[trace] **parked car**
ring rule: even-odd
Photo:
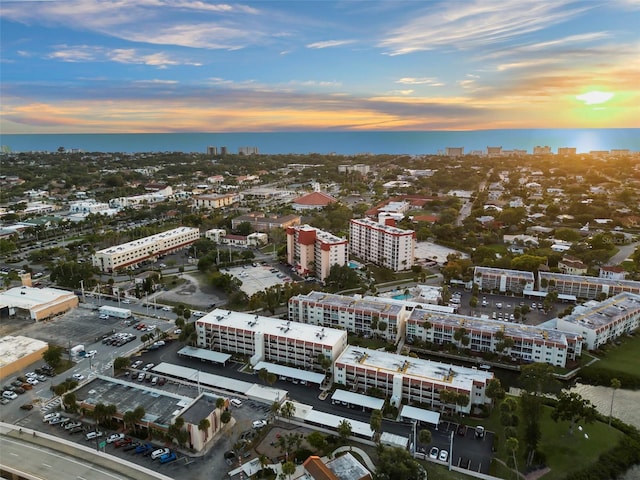
[[[485,429],[484,427],[479,425],[480,426],[476,426],[475,431],[475,437],[478,438],[483,438],[485,434]]]
[[[106,442],[109,443],[113,443],[120,440],[124,439],[125,435],[122,433],[116,433],[107,437]]]
[[[34,377],[31,377],[27,378],[27,383],[34,386],[37,385],[38,385],[39,381]]]
[[[66,417],[59,417],[51,419],[48,423],[51,425],[56,425],[61,424],[70,420]]]
[[[20,406],[20,409],[27,410],[31,410],[33,409],[33,405],[29,403],[27,403]]]
[[[151,454],[151,459],[154,460],[161,457],[163,455],[170,453],[170,449],[168,448],[159,448],[161,449],[154,450]]]
[[[175,452],[170,452],[160,457],[160,463],[162,464],[169,463],[176,460],[177,456]]]
[[[438,457],[440,461],[445,462],[448,460],[448,451],[443,449],[444,450],[441,450]]]
[[[98,438],[103,436],[103,433],[99,431],[94,431],[96,430],[88,432],[85,436],[86,440],[90,440]]]
[[[141,444],[140,442],[133,442],[123,447],[123,451],[129,451],[137,449]]]
[[[429,452],[429,457],[432,459],[437,459],[439,454],[439,449],[435,446],[431,448]]]
[[[5,391],[4,391],[2,395],[3,397],[9,400],[13,400],[17,398],[18,396],[17,394],[11,391],[7,390]]]
[[[145,444],[140,444],[135,450],[135,454],[144,454],[144,453],[153,449],[153,445],[149,443]]]
[[[81,374],[77,373],[75,374],[73,374],[72,378],[77,381],[81,381],[85,379],[85,376]]]
[[[81,427],[83,423],[79,422],[75,422],[73,421],[66,424],[65,423],[64,429],[66,430],[70,430],[77,427]]]
[[[136,360],[131,366],[133,369],[137,368],[144,363],[143,362],[142,360]]]
[[[154,365],[153,363],[149,363],[145,365],[142,370],[146,372],[147,371],[154,367]]]
[[[257,429],[265,427],[267,425],[267,421],[265,420],[256,420],[252,422],[252,426]]]
[[[48,422],[54,418],[56,418],[60,417],[60,413],[56,412],[52,412],[54,413],[49,413],[44,415],[43,418],[43,423],[47,423]]]
[[[114,447],[117,448],[127,446],[133,443],[133,440],[129,437],[125,437],[125,438],[118,440],[114,442]]]
[[[69,434],[73,434],[78,433],[84,430],[84,428],[82,425],[78,425],[80,426],[73,427],[68,430]]]

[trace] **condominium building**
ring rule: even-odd
[[[448,156],[463,156],[464,154],[464,147],[446,147],[445,151],[445,155]]]
[[[453,314],[442,314],[416,308],[407,320],[406,329],[408,340],[415,339],[438,344],[456,344],[476,352],[492,352],[528,362],[539,362],[561,367],[565,367],[567,361],[576,361],[582,353],[582,336],[574,330],[560,328],[556,329],[538,327]],[[458,330],[462,330],[465,340],[455,340],[454,335]],[[510,338],[514,344],[505,348],[503,341]]]
[[[628,292],[636,294],[640,294],[640,282],[636,281],[566,274],[547,272],[538,271],[539,290],[545,292],[552,290],[556,291],[562,295],[569,295],[583,299],[597,299],[602,293],[606,296],[613,296],[623,292]]]
[[[485,267],[474,267],[474,276],[473,280],[478,286],[480,290],[487,291],[510,292],[520,294],[525,290],[533,290],[535,283],[535,278],[532,272]]]
[[[194,207],[198,209],[212,209],[221,208],[235,204],[240,200],[240,196],[236,193],[229,193],[227,194],[206,194],[193,197]]]
[[[577,150],[576,147],[559,147],[558,150],[558,155],[576,155]]]
[[[92,264],[103,272],[109,273],[121,269],[134,266],[144,261],[149,260],[155,261],[160,256],[188,247],[200,238],[200,232],[198,228],[184,227],[179,227],[174,229],[137,240],[107,248],[96,252],[92,257]]]
[[[347,240],[308,225],[292,226],[286,229],[287,239],[287,262],[293,266],[298,274],[304,276],[313,276],[322,281],[329,275],[331,267],[335,265],[344,266],[348,261]]]
[[[368,392],[371,388],[380,391],[390,398],[391,404],[398,406],[402,403],[425,405],[432,409],[444,407],[454,408],[460,413],[470,413],[472,404],[482,404],[491,402],[485,393],[487,384],[493,377],[492,372],[399,355],[398,354],[352,346],[348,346],[334,363],[334,383],[347,386],[354,392]],[[469,400],[465,406],[443,405],[440,400],[440,393],[444,390],[450,390],[459,394],[468,396]]]
[[[252,213],[254,214],[243,215],[232,219],[232,229],[237,229],[241,224],[246,223],[250,224],[253,230],[257,232],[268,232],[275,228],[279,228],[286,229],[287,227],[300,225],[301,219],[300,215],[287,215],[279,217],[269,217],[262,214]]]
[[[370,262],[397,272],[410,269],[414,262],[415,256],[415,232],[411,230],[404,230],[394,226],[386,225],[367,219],[351,219],[350,224],[350,235],[349,246],[351,254],[366,262]]]
[[[549,146],[535,146],[533,150],[533,154],[535,155],[546,154],[551,154],[552,152],[551,147]]]
[[[318,357],[321,353],[333,363],[347,345],[347,335],[346,331],[239,312],[217,309],[196,321],[197,347],[223,352],[242,354],[250,358],[250,364],[255,365],[261,361],[278,363],[309,370],[322,370],[318,362]]]
[[[293,321],[311,324],[343,329],[353,333],[369,336],[374,334],[379,335],[389,341],[397,342],[404,333],[404,323],[410,312],[404,304],[385,302],[374,297],[353,297],[313,291],[305,295],[298,295],[290,298],[288,305],[288,318]]]
[[[578,308],[570,315],[557,319],[557,328],[562,330],[575,332],[583,337],[587,348],[593,350],[618,337],[636,330],[640,325],[640,295],[633,293],[623,292],[601,302],[590,302]]]

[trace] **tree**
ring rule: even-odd
[[[226,410],[221,414],[220,419],[220,421],[225,425],[230,422],[231,418],[232,418],[231,413],[227,410]]]
[[[609,421],[608,422],[609,426],[611,426],[611,422],[613,413],[614,398],[616,390],[620,388],[621,386],[621,382],[617,378],[613,378],[612,377],[610,386],[612,390],[611,404],[610,409]]]
[[[492,405],[494,400],[499,400],[504,399],[505,395],[505,391],[501,384],[500,380],[496,378],[489,380],[486,388],[485,395],[492,400]]]
[[[285,418],[289,421],[290,421],[294,414],[296,409],[295,405],[292,402],[288,401],[280,408],[280,415]]]
[[[374,431],[374,435],[377,439],[381,431],[382,427],[382,410],[376,409],[371,412],[370,421],[370,428]]]
[[[114,361],[113,366],[115,371],[120,371],[125,369],[129,367],[130,363],[130,359],[127,357],[117,357]]]
[[[45,362],[55,369],[60,365],[62,359],[63,351],[62,347],[51,345],[42,355]]]
[[[512,457],[516,471],[517,471],[517,467],[516,452],[518,451],[519,445],[517,438],[513,437],[511,437],[506,440],[505,445],[505,446],[507,450],[512,456]]]
[[[307,435],[306,440],[309,445],[314,449],[322,452],[327,446],[327,442],[325,437],[321,432],[315,431]]]
[[[573,435],[573,430],[575,423],[581,420],[587,423],[591,423],[595,420],[597,413],[595,408],[590,401],[582,398],[578,393],[572,392],[561,392],[554,410],[551,414],[551,418],[556,422],[561,420],[570,422],[569,433]]]
[[[282,465],[281,470],[282,468],[282,473],[285,477],[290,479],[292,474],[294,474],[296,470],[296,466],[292,461],[288,461],[283,464]]]
[[[343,419],[339,424],[337,428],[337,431],[339,436],[343,442],[347,442],[346,441],[352,434],[352,429],[351,425],[349,421],[345,419]]]
[[[67,411],[72,412],[72,413],[77,411],[77,399],[75,393],[72,392],[65,395],[64,394],[63,401],[63,405]]]
[[[209,420],[208,418],[204,418],[202,419],[201,419],[198,425],[198,430],[202,432],[203,432],[204,438],[204,439],[205,444],[208,438],[208,431],[211,425]]]
[[[431,443],[432,439],[432,435],[430,430],[426,429],[419,430],[418,439],[421,445],[427,445]]]
[[[380,445],[376,470],[374,480],[420,480],[423,478],[420,466],[411,456],[406,449],[398,447],[387,447]]]
[[[265,454],[261,454],[258,459],[260,464],[261,469],[260,472],[260,478],[264,478],[265,470],[267,466],[270,462],[270,458],[266,455]]]

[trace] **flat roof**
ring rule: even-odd
[[[198,425],[201,420],[209,416],[216,408],[216,401],[219,397],[206,393],[203,393],[197,397],[181,414],[185,421],[194,425]]]
[[[432,424],[438,426],[440,419],[440,413],[407,405],[403,405],[400,411],[400,417],[405,418],[416,420],[427,423]]]
[[[129,250],[133,250],[145,245],[152,245],[158,242],[167,240],[173,237],[177,237],[191,231],[199,231],[199,229],[191,227],[179,227],[177,228],[129,242],[113,246],[98,251],[93,255],[121,253]]]
[[[257,372],[263,368],[267,370],[267,371],[276,375],[303,380],[316,384],[321,384],[325,378],[325,375],[309,371],[263,361],[259,361],[254,367],[254,371]]]
[[[197,347],[186,346],[177,352],[179,356],[185,356],[202,360],[211,361],[209,362],[224,364],[233,357],[232,355],[214,351],[206,349],[197,348]]]
[[[524,291],[523,289],[523,295],[527,296],[533,296],[541,298],[545,298],[547,296],[548,292],[537,291],[533,290],[529,290],[525,289]],[[558,294],[558,299],[562,300],[573,301],[577,301],[577,297],[574,295],[562,294]]]
[[[377,410],[382,410],[384,406],[384,400],[378,398],[356,393],[341,389],[336,389],[331,398],[336,401],[347,402],[347,403]]]
[[[337,429],[339,425],[345,418],[341,416],[321,411],[315,410],[312,406],[295,402],[291,402],[295,408],[293,417],[304,421],[331,428]],[[362,436],[371,439],[374,433],[369,424],[367,423],[351,419],[347,419],[350,423],[353,434]]]
[[[632,317],[640,315],[640,295],[627,292],[623,292],[596,304],[591,308],[582,309],[569,315],[562,317],[561,321],[582,326],[589,329],[594,330],[618,321],[623,317]]]
[[[393,316],[397,316],[400,312],[404,310],[404,303],[385,301],[376,297],[355,297],[328,293],[317,291],[313,291],[305,295],[298,295],[293,298],[301,302],[305,301],[319,303],[323,305],[344,309],[356,309],[374,312],[378,314]]]
[[[5,367],[24,357],[44,349],[48,349],[48,343],[43,341],[23,336],[12,336],[8,336],[0,337],[0,369]]]
[[[197,383],[211,387],[226,390],[230,392],[245,394],[250,389],[253,384],[248,382],[241,381],[197,370],[192,368],[185,367],[165,362],[163,362],[151,369],[154,372],[163,374]]]
[[[398,446],[404,448],[406,448],[409,442],[409,438],[401,435],[394,434],[387,432],[382,432],[380,439],[380,443],[393,446]]]
[[[227,327],[260,333],[271,336],[284,337],[299,340],[314,342],[323,345],[333,346],[346,340],[347,331],[290,321],[269,317],[227,310],[216,309],[197,320],[197,324],[215,324]]]
[[[452,387],[471,391],[474,381],[484,384],[493,378],[493,373],[486,371],[428,360],[400,355],[393,353],[349,345],[335,362],[342,363],[356,367],[366,367],[373,370],[391,372],[409,377],[450,385]]]
[[[107,405],[116,405],[118,413],[123,414],[127,411],[132,411],[139,406],[143,407],[145,411],[144,423],[148,421],[161,425],[168,426],[176,416],[180,415],[183,411],[191,405],[194,399],[144,385],[114,378],[97,375],[96,377],[75,391],[77,400],[94,406],[100,403]]]
[[[539,272],[540,279],[545,278],[548,280],[555,280],[568,281],[576,283],[582,283],[613,286],[626,287],[635,290],[640,290],[640,282],[638,281],[616,279],[612,279],[596,277],[577,275],[565,274],[550,272]]]
[[[496,275],[507,275],[512,277],[523,278],[529,279],[530,281],[534,281],[534,275],[532,272],[526,271],[507,269],[495,268],[491,267],[475,266],[474,269],[474,277],[477,272],[483,273],[482,272],[490,273]]]
[[[569,339],[576,342],[580,336],[578,333],[546,328],[542,327],[498,320],[486,319],[464,315],[452,314],[443,314],[421,309],[414,309],[409,317],[408,322],[413,322],[420,323],[428,321],[432,324],[444,325],[453,328],[458,328],[463,327],[468,330],[475,330],[495,334],[499,331],[503,332],[505,336],[556,343],[562,345],[567,345]]]
[[[75,296],[75,293],[65,290],[47,287],[43,288],[38,288],[23,286],[15,287],[0,293],[0,305],[6,305],[10,307],[20,308],[29,310],[44,304],[48,304]]]
[[[344,454],[336,457],[326,463],[326,467],[332,472],[334,473],[339,480],[359,480],[363,478],[370,478],[371,473],[348,451]]]

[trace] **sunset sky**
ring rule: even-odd
[[[508,128],[640,128],[640,0],[570,1],[557,0],[443,1],[272,1],[216,3],[202,0],[60,1],[2,1],[0,5],[1,58],[0,129],[4,133],[237,132],[320,130],[466,130]]]

